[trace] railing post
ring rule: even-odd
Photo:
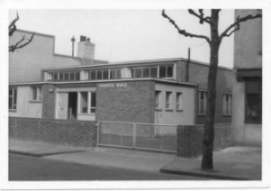
[[[132,123],[132,129],[133,127],[132,131],[133,135],[132,136],[132,147],[135,148],[136,148],[136,125],[137,127],[136,123]]]

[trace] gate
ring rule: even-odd
[[[104,146],[133,149],[155,151],[171,153],[176,153],[177,149],[177,125],[171,125],[148,123],[136,123],[130,122],[108,121],[101,121],[98,126],[97,133],[97,146]]]

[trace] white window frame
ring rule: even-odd
[[[31,87],[32,95],[31,101],[41,101],[41,87],[39,86],[33,86]]]
[[[171,91],[166,91],[165,94],[165,109],[168,110],[172,110],[172,96],[173,92]]]
[[[223,96],[223,101],[222,108],[224,117],[225,116],[231,116],[232,114],[232,94],[228,93],[225,93]],[[228,100],[227,102],[227,98],[228,96]]]
[[[91,114],[95,114],[96,112],[96,105],[94,106],[91,105],[92,95],[94,92],[96,97],[96,92],[94,91],[80,91],[78,92],[79,98],[78,100],[79,104],[79,108],[78,106],[79,110],[78,113],[80,114],[84,114],[82,115],[86,114],[90,115]],[[87,92],[87,108],[86,112],[82,112],[82,108],[81,101],[82,97],[81,97],[83,92]]]
[[[183,93],[181,92],[176,92],[176,111],[183,111]]]

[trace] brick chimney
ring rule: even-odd
[[[91,39],[86,36],[81,35],[80,37],[80,41],[78,42],[78,46],[77,55],[78,57],[84,59],[93,60],[94,58],[95,48],[95,44],[94,44],[89,40]]]

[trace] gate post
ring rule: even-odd
[[[132,123],[132,148],[136,148],[136,125],[137,127],[136,123]]]

